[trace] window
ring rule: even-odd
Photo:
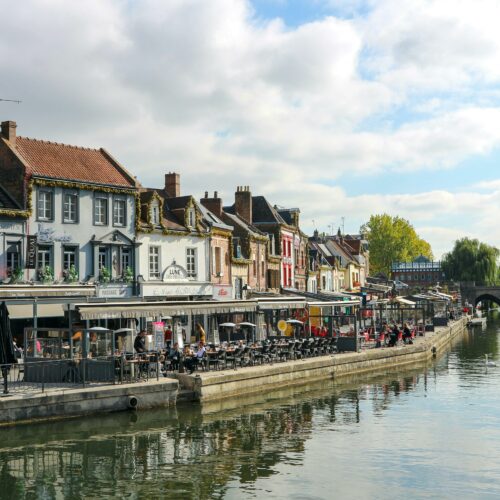
[[[15,270],[16,268],[20,268],[20,242],[8,242],[7,244],[6,261],[7,269],[11,271]]]
[[[192,208],[191,207],[188,211],[188,226],[192,228],[195,226],[195,210]]]
[[[38,211],[37,216],[38,220],[43,220],[48,221],[53,220],[53,192],[49,190],[38,190],[38,205],[37,209]]]
[[[107,225],[108,213],[108,201],[107,197],[96,197],[94,201],[94,225]]]
[[[149,246],[149,279],[160,279],[160,247],[156,246]]]
[[[253,276],[256,277],[257,275],[257,262],[255,256],[255,254],[252,254],[252,262]]]
[[[63,223],[76,223],[78,219],[78,197],[77,193],[73,192],[63,192]]]
[[[186,265],[187,273],[188,277],[192,278],[196,278],[197,274],[196,263],[196,249],[194,248],[188,248],[186,252]]]
[[[113,199],[113,225],[123,227],[126,225],[126,203],[124,199]]]
[[[108,258],[108,249],[105,247],[99,247],[98,260],[98,264],[99,270],[101,270],[109,267]]]
[[[121,264],[121,274],[125,273],[128,267],[132,268],[131,261],[131,250],[128,248],[122,248],[121,253],[121,261],[120,266]]]
[[[264,278],[265,278],[265,262],[263,258],[261,261],[261,277]]]
[[[151,223],[154,225],[158,225],[159,223],[159,205],[156,203],[154,203],[151,208]]]
[[[77,269],[77,249],[74,247],[69,247],[65,246],[64,248],[63,246],[63,270],[69,270],[73,264]]]
[[[51,250],[52,250],[50,246],[40,246],[38,247],[37,258],[37,264],[38,268],[44,268],[47,266],[51,267]]]
[[[214,274],[219,277],[223,275],[222,268],[222,248],[220,247],[215,247],[214,250]]]

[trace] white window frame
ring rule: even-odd
[[[40,245],[37,249],[37,268],[40,269],[44,268],[48,265],[52,270],[52,260],[53,262],[52,253],[53,250],[51,246],[45,245]],[[40,258],[43,254],[43,258],[41,260]]]
[[[125,198],[113,198],[113,226],[118,227],[125,227],[127,223],[127,204]],[[122,213],[120,213],[119,207],[122,206]],[[122,222],[119,221],[122,219]]]
[[[110,258],[110,249],[107,247],[99,247],[98,250],[98,270],[99,272],[104,268],[108,268],[106,269],[110,270],[109,262]],[[103,260],[104,264],[102,265]],[[104,259],[101,258],[104,257]]]
[[[120,262],[121,274],[123,275],[125,272],[127,267],[130,267],[132,270],[132,248],[128,247],[125,247],[121,249],[120,256]]]
[[[160,223],[159,210],[159,206],[158,202],[154,202],[151,206],[151,222],[153,225],[157,225]]]
[[[76,270],[78,270],[78,248],[74,246],[63,246],[63,255],[62,264],[63,270],[69,270],[72,263],[75,266]],[[74,257],[74,261],[73,263],[67,261],[66,257],[72,254]]]
[[[93,215],[94,225],[99,226],[104,226],[108,225],[109,200],[107,196],[96,195],[94,199],[94,213]],[[105,209],[103,213],[100,209],[98,212],[98,206],[100,206],[100,202],[103,202]],[[104,221],[100,220],[103,215],[104,217]],[[99,221],[98,218],[98,214],[99,212]]]
[[[195,209],[193,208],[189,208],[188,211],[188,227],[193,228],[195,227],[196,221],[196,216]]]
[[[149,280],[159,280],[161,276],[160,269],[161,246],[156,245],[150,245],[148,252],[148,258]]]
[[[198,269],[197,262],[197,249],[192,247],[186,249],[186,266],[187,274],[188,278],[195,279],[197,278]]]
[[[70,224],[78,223],[78,212],[79,206],[78,194],[74,192],[68,191],[63,191],[63,223],[72,223]],[[75,206],[71,206],[73,202]],[[68,203],[69,199],[71,201]]]
[[[52,221],[54,218],[54,194],[52,190],[44,189],[39,189],[37,193],[37,220],[44,221]]]
[[[6,265],[7,269],[9,269],[13,271],[17,268],[21,267],[21,241],[7,241],[6,258]],[[11,251],[12,248],[15,248],[15,251]]]

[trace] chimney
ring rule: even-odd
[[[168,198],[175,198],[180,196],[180,175],[176,173],[170,172],[165,175],[165,186],[164,190]]]
[[[2,137],[9,141],[12,147],[16,147],[16,128],[17,126],[15,121],[5,121],[1,123],[1,133]]]
[[[244,219],[247,223],[252,224],[252,197],[249,186],[238,186],[235,195],[235,209],[237,214]]]
[[[222,199],[218,197],[217,191],[215,191],[213,198],[208,198],[208,192],[205,192],[205,197],[200,200],[201,204],[210,211],[218,217],[221,218],[222,214]]]

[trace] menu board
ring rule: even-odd
[[[152,328],[153,342],[154,350],[159,350],[165,348],[164,335],[164,322],[152,322]]]

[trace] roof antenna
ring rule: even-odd
[[[19,100],[5,99],[0,98],[0,101],[9,102],[13,102],[19,104],[23,101]]]

